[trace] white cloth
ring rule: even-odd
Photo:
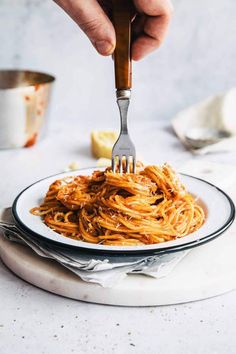
[[[225,93],[207,98],[207,99],[180,112],[173,118],[172,125],[177,135],[184,145],[195,154],[202,155],[209,153],[218,152],[236,151],[236,88],[233,88]],[[215,143],[211,143],[201,148],[194,148],[191,143],[187,138],[193,131],[198,132],[199,138],[204,139],[204,132],[209,131],[210,130],[222,131],[231,136],[223,139]]]

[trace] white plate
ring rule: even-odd
[[[53,242],[56,246],[71,247],[88,252],[105,253],[114,253],[132,254],[136,253],[140,254],[145,253],[153,254],[170,252],[194,247],[213,239],[221,234],[230,226],[234,219],[235,213],[235,208],[231,199],[221,190],[215,186],[203,180],[187,175],[181,175],[181,180],[189,192],[198,198],[206,213],[206,221],[200,229],[193,233],[185,237],[163,243],[151,245],[133,246],[108,246],[88,243],[71,239],[63,236],[55,232],[44,224],[40,217],[33,216],[28,210],[40,204],[46,193],[50,184],[56,180],[67,176],[84,175],[90,175],[94,170],[94,168],[89,168],[76,171],[59,174],[48,177],[33,184],[21,192],[15,200],[12,209],[15,220],[19,227],[30,234],[34,237],[41,238],[43,242]]]

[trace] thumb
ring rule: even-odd
[[[92,43],[99,53],[103,55],[109,55],[113,53],[115,46],[115,31],[113,26],[110,20],[105,13],[97,1],[98,0],[55,0],[56,3],[65,10],[68,14],[80,27],[86,34],[89,38]]]

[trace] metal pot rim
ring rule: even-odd
[[[54,82],[55,81],[55,77],[50,74],[45,73],[37,71],[28,70],[20,69],[3,69],[5,70],[0,70],[0,91],[13,90],[21,88],[34,87],[40,85],[50,84]]]

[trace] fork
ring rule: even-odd
[[[130,51],[131,43],[131,22],[133,11],[132,1],[128,0],[113,0],[113,21],[116,33],[116,48],[114,54],[114,65],[115,71],[116,91],[117,103],[119,108],[121,125],[120,134],[112,150],[112,171],[116,172],[118,168],[119,173],[127,172],[128,173],[132,172],[135,173],[136,161],[136,156],[135,147],[131,140],[128,132],[127,119],[128,108],[130,101],[132,84],[131,83],[132,78],[131,65],[131,55]]]

